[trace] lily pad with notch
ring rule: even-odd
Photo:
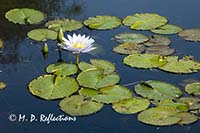
[[[130,26],[131,29],[138,30],[151,30],[162,26],[166,24],[168,20],[164,17],[154,13],[138,13],[134,14],[130,16],[125,17],[123,20],[123,24],[126,26]]]
[[[68,114],[72,116],[83,116],[93,114],[99,111],[103,108],[103,103],[96,102],[89,99],[83,96],[77,95],[72,95],[74,96],[64,98],[64,99],[60,101],[59,105],[61,110]]]
[[[147,109],[150,104],[149,100],[147,99],[142,98],[138,97],[134,97],[132,98],[120,101],[116,103],[113,103],[112,108],[117,112],[123,114],[132,114],[140,112],[146,109]]]
[[[150,68],[155,68],[165,65],[167,62],[166,58],[163,56],[155,54],[134,54],[130,55],[124,58],[123,62],[127,65],[132,66],[130,67],[141,68],[147,69]]]
[[[173,108],[178,112],[185,112],[189,111],[189,105],[185,103],[179,102],[175,102],[172,100],[164,100],[162,101],[161,101],[157,103],[156,104],[157,107],[168,107]]]
[[[117,42],[122,43],[142,43],[147,41],[150,39],[148,37],[142,34],[134,33],[120,33],[122,34],[118,34],[114,36],[114,38]]]
[[[104,103],[106,103],[106,104],[119,102],[119,101],[132,98],[133,96],[132,92],[127,88],[123,86],[117,85],[112,85],[114,86],[110,86],[102,88],[98,90],[91,89],[87,88],[82,88],[79,92],[79,94],[85,96],[93,98],[91,99],[93,100]]]
[[[145,46],[141,44],[127,43],[123,43],[125,44],[121,44],[113,48],[113,51],[120,54],[129,54],[127,55],[132,54],[139,53],[139,54],[143,52],[145,50]]]
[[[182,31],[183,29],[180,27],[176,25],[168,24],[165,25],[155,29],[151,30],[151,32],[158,34],[176,34]]]
[[[6,11],[5,17],[10,21],[16,24],[16,23],[21,24],[35,24],[39,23],[45,19],[45,17],[44,13],[43,13],[40,11],[34,9],[24,8],[14,8],[16,9],[12,9],[7,12]]]
[[[145,46],[159,46],[157,45],[161,46],[159,45],[163,46],[167,46],[170,45],[171,42],[169,38],[165,36],[161,35],[154,35],[150,36],[148,41],[143,43]]]
[[[83,71],[78,75],[77,80],[81,86],[89,88],[98,89],[102,88],[103,87],[109,86],[117,84],[120,80],[120,77],[116,74],[115,73],[109,74],[107,75],[103,74],[103,70],[94,68],[95,69],[90,69]]]
[[[58,76],[58,75],[61,76],[67,76],[75,74],[78,72],[78,67],[74,64],[62,63],[58,63],[56,64],[51,64],[46,67],[46,72],[52,74],[54,74]]]
[[[200,41],[200,29],[186,29],[180,32],[179,33],[178,35],[184,39],[190,41],[195,41],[196,42]]]
[[[176,56],[172,56],[168,58],[170,58],[166,64],[160,67],[159,68],[159,69],[169,72],[173,73],[177,73],[184,74],[197,72],[200,68],[200,62],[195,61],[193,57],[191,56],[186,56],[181,59],[177,59],[179,58]]]
[[[185,86],[185,90],[188,94],[199,95],[200,95],[200,82],[196,82],[188,84]]]
[[[27,35],[28,35],[28,37],[36,41],[47,41],[48,39],[55,40],[57,39],[57,32],[47,29],[36,29],[29,31]]]
[[[113,73],[116,69],[114,64],[108,61],[100,59],[90,59],[90,62],[91,64],[84,62],[80,62],[78,65],[80,69],[80,70],[84,71],[91,68],[95,68],[102,69],[104,74],[108,74]]]
[[[183,103],[187,104],[190,108],[190,110],[195,110],[200,109],[200,98],[196,97],[182,97],[179,99],[177,99],[177,101]]]
[[[149,80],[150,81],[146,81],[138,84],[136,86],[135,84],[134,90],[135,90],[137,94],[141,95],[141,96],[146,98],[155,100],[156,101],[163,100],[174,99],[180,97],[182,94],[181,90],[177,87],[171,84],[159,81]]]
[[[121,25],[121,21],[118,17],[114,16],[98,16],[94,17],[90,17],[86,20],[84,21],[84,25],[85,25],[92,29],[103,30],[107,30],[115,28]]]
[[[153,46],[149,47],[146,48],[145,53],[150,54],[155,54],[159,55],[166,56],[173,54],[175,51],[176,50],[168,46],[158,45],[157,46]]]
[[[38,96],[39,97],[47,100],[51,100],[63,98],[69,96],[77,91],[79,87],[78,84],[74,78],[67,77],[63,77],[51,75],[42,75],[44,76],[39,76],[39,77],[31,81],[28,86],[29,86],[29,90],[34,96]]]
[[[153,107],[155,108],[150,108],[141,112],[138,116],[138,120],[146,124],[148,124],[158,126],[167,126],[176,124],[180,122],[181,120],[181,118],[176,115],[178,114],[173,108],[161,107]]]
[[[76,20],[70,19],[56,19],[54,20],[49,21],[44,25],[49,29],[57,31],[59,31],[60,28],[62,28],[63,32],[70,31],[72,31],[77,30],[82,28],[83,26],[82,22]]]

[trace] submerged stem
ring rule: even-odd
[[[76,58],[76,65],[80,64],[79,63],[79,53],[77,53],[75,54]]]

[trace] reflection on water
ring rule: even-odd
[[[47,20],[51,19],[60,18],[70,18],[78,16],[82,13],[85,6],[83,1],[77,0],[42,0],[44,1],[36,0],[1,0],[0,3],[0,27],[1,31],[0,34],[0,38],[4,40],[5,44],[5,46],[2,53],[0,53],[0,64],[16,63],[19,61],[18,58],[18,50],[19,46],[26,37],[27,32],[35,28],[44,27],[44,22],[38,25],[22,25],[14,24],[5,19],[4,14],[11,9],[16,8],[21,8],[25,7],[30,8],[37,9],[45,13],[47,17]]]

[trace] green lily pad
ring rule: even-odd
[[[172,61],[168,61],[164,66],[159,67],[160,69],[168,72],[177,73],[184,73],[184,74],[196,72],[200,69],[200,63],[194,60],[193,57],[188,56],[184,57],[183,58],[178,60],[178,57],[177,56],[173,56],[169,58],[171,58],[170,60]],[[174,58],[173,60],[171,59]]]
[[[120,77],[116,74],[115,73],[107,75],[104,75],[102,70],[94,68],[95,69],[89,69],[80,73],[77,78],[78,81],[81,86],[90,88],[97,89],[108,86],[114,85],[118,83],[120,79]]]
[[[78,72],[78,68],[77,66],[73,64],[63,63],[59,63],[55,64],[51,64],[47,66],[46,71],[48,73],[57,75],[62,76],[67,76],[75,74]]]
[[[138,14],[134,14],[131,16],[126,16],[128,17],[124,18],[123,23],[125,26],[130,26],[131,29],[140,30],[151,30],[157,28],[166,24],[167,23],[167,19],[164,17],[157,14],[151,13],[136,13]]]
[[[182,94],[182,93],[179,88],[171,84],[159,81],[156,81],[151,80],[147,81],[140,83],[136,85],[135,84],[134,90],[135,88],[136,93],[146,98],[155,100],[155,101],[171,99],[177,98],[181,96]]]
[[[159,34],[176,34],[182,31],[183,29],[180,27],[176,25],[168,24],[165,25],[156,29],[151,30],[151,32]]]
[[[16,24],[16,23],[21,24],[27,24],[27,23],[31,24],[35,24],[39,23],[45,19],[45,17],[44,13],[41,12],[37,10],[33,9],[25,8],[20,8],[22,9],[15,8],[17,9],[13,9],[9,11],[5,14],[5,17],[10,21]]]
[[[87,69],[97,68],[93,65],[82,61],[78,64],[79,69],[82,71],[89,70]]]
[[[29,31],[27,35],[28,35],[28,37],[36,41],[47,41],[48,39],[55,40],[57,39],[57,32],[47,29],[36,29]]]
[[[184,112],[183,113],[179,113],[178,112],[177,117],[181,118],[181,120],[182,121],[178,122],[178,124],[183,125],[187,125],[193,123],[198,120],[198,117],[196,115]]]
[[[112,29],[117,27],[121,25],[121,21],[118,17],[114,16],[97,16],[95,17],[90,17],[86,20],[84,22],[85,25],[92,29],[105,30]]]
[[[91,59],[90,61],[92,65],[93,65],[97,68],[102,69],[104,70],[104,74],[108,74],[113,73],[116,69],[114,64],[108,61],[99,59]]]
[[[159,55],[153,54],[134,54],[130,55],[124,58],[123,62],[127,65],[132,66],[130,67],[143,68],[145,69],[150,68],[155,68],[165,65],[167,62],[165,57]]]
[[[171,100],[163,100],[165,101],[161,101],[156,104],[157,107],[168,107],[173,108],[178,112],[185,112],[189,111],[189,107],[188,104],[179,102],[175,102]]]
[[[176,50],[168,46],[157,45],[159,46],[153,46],[146,48],[145,53],[152,54],[156,54],[164,56],[170,55],[174,53],[175,51]]]
[[[142,34],[134,33],[123,33],[115,35],[114,39],[118,42],[121,43],[141,43],[145,42],[149,40],[149,38]]]
[[[138,116],[138,120],[144,123],[157,126],[165,126],[172,125],[176,124],[181,121],[181,118],[177,117],[177,112],[173,110],[175,109],[163,107],[154,107],[156,108],[151,108],[141,112]]]
[[[157,45],[161,46],[159,45],[163,46],[167,46],[170,45],[171,42],[169,38],[165,36],[159,35],[153,35],[148,38],[150,38],[149,41],[148,41],[144,43],[142,43],[146,46],[159,46]]]
[[[92,101],[88,99],[83,96],[78,95],[74,95],[70,97],[67,97],[64,99],[60,101],[59,105],[61,110],[68,114],[72,116],[82,116],[89,115],[95,113],[99,111],[103,108],[103,104],[98,102]]]
[[[70,31],[72,31],[77,30],[82,28],[83,26],[82,22],[76,20],[70,19],[72,20],[68,19],[64,19],[58,20],[60,19],[54,19],[56,20],[48,21],[45,25],[45,26],[52,30],[59,31],[60,28],[62,28],[63,32]]]
[[[180,102],[185,103],[189,105],[191,111],[192,110],[200,109],[200,98],[194,97],[182,97],[176,101]]]
[[[4,47],[3,41],[0,39],[0,49]]]
[[[200,95],[200,82],[193,82],[195,83],[187,84],[185,87],[185,91],[189,94]]]
[[[143,52],[145,49],[144,45],[140,44],[126,43],[122,44],[121,44],[113,48],[113,51],[120,54],[132,54],[139,53],[139,54]]]
[[[194,42],[200,41],[200,29],[188,29],[184,30],[180,32],[179,33],[178,35],[184,39],[187,40],[192,41],[196,41]]]
[[[79,96],[80,95],[88,97],[91,97],[99,94],[100,92],[98,90],[87,88],[82,88],[77,92],[79,92]]]
[[[113,103],[118,102],[122,100],[131,98],[133,95],[131,91],[127,88],[123,86],[116,85],[112,86],[111,86],[100,89],[100,93],[102,93],[91,98],[97,101],[109,104],[109,103]]]
[[[85,62],[81,62],[78,64],[79,68],[83,71],[93,68],[95,68],[102,69],[104,74],[108,74],[113,73],[116,69],[114,64],[108,61],[99,59],[92,59],[90,60],[91,64]]]
[[[69,96],[77,91],[79,86],[75,79],[68,77],[58,77],[51,75],[43,75],[45,76],[41,76],[36,79],[32,80],[29,84],[29,91],[34,95],[44,99],[50,100],[62,98]]]
[[[123,114],[132,114],[137,113],[146,109],[150,104],[149,100],[137,97],[129,99],[128,99],[121,101],[118,102],[113,104],[112,107],[116,112]]]
[[[4,89],[6,87],[6,83],[0,81],[0,90]]]

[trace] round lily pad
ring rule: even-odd
[[[146,98],[155,100],[156,101],[162,100],[173,99],[180,97],[182,94],[182,93],[179,88],[171,84],[159,81],[150,80],[148,81],[147,81],[140,83],[136,85],[135,85],[134,89],[136,92],[138,94]]]
[[[14,23],[23,24],[28,24],[26,23],[32,24],[36,24],[44,20],[45,18],[45,17],[44,13],[41,12],[37,10],[33,9],[25,8],[20,8],[22,9],[15,8],[17,9],[13,9],[9,11],[5,14],[5,17],[10,21]]]
[[[168,107],[173,108],[178,112],[185,112],[189,111],[189,105],[185,103],[179,102],[175,102],[171,100],[163,100],[165,101],[161,101],[156,104],[157,107]]]
[[[146,46],[155,46],[160,45],[158,46],[162,45],[160,46],[166,46],[170,45],[171,42],[169,38],[165,36],[159,35],[153,35],[148,38],[150,38],[149,41],[148,41],[144,43],[142,43]]]
[[[86,20],[84,22],[85,25],[92,29],[105,30],[112,29],[117,27],[121,25],[121,21],[118,17],[114,16],[97,16],[95,17],[90,17]]]
[[[36,41],[47,41],[48,39],[55,40],[57,39],[57,32],[47,29],[36,29],[29,31],[27,35],[28,35],[28,37]]]
[[[151,30],[151,32],[159,34],[175,34],[181,32],[183,29],[180,27],[176,25],[168,24],[165,25],[156,29]]]
[[[82,71],[89,70],[87,69],[95,68],[95,66],[91,64],[81,61],[78,65],[79,69]]]
[[[78,72],[78,67],[74,64],[62,63],[58,63],[56,64],[51,64],[47,66],[46,71],[48,73],[57,75],[62,76],[67,76],[75,74]]]
[[[142,34],[134,33],[123,33],[115,35],[114,39],[118,42],[121,43],[141,43],[145,42],[149,40],[149,38]]]
[[[179,113],[178,112],[177,117],[181,118],[181,120],[182,121],[178,122],[178,124],[183,125],[187,125],[193,123],[198,120],[198,117],[195,115],[185,112],[181,113]]]
[[[123,114],[132,114],[137,113],[146,109],[150,104],[149,100],[141,98],[139,98],[135,97],[137,98],[132,98],[121,101],[118,102],[113,104],[112,107],[116,112]]]
[[[77,92],[79,92],[79,96],[80,95],[88,97],[91,97],[99,94],[99,91],[94,89],[86,88],[82,88]]]
[[[116,74],[115,73],[107,75],[104,75],[102,70],[98,69],[94,68],[96,69],[89,69],[80,73],[77,78],[77,80],[81,86],[90,88],[97,89],[108,86],[114,85],[118,83],[120,79],[120,77]]]
[[[180,32],[179,33],[178,35],[184,39],[187,40],[192,41],[196,41],[194,42],[200,41],[200,29],[188,29],[184,30]]]
[[[44,25],[47,27],[49,28],[47,29],[53,29],[51,30],[59,31],[60,28],[62,28],[63,32],[70,31],[72,31],[77,30],[82,28],[83,26],[82,22],[76,20],[70,19],[64,19],[58,20],[60,19],[54,19],[56,20],[49,21]]]
[[[138,120],[144,123],[157,126],[165,126],[172,125],[176,124],[181,121],[181,118],[177,117],[177,112],[173,110],[175,109],[163,107],[154,107],[156,108],[151,108],[144,111],[140,113],[139,112],[138,119]]]
[[[116,69],[114,64],[108,61],[99,59],[92,59],[90,60],[91,64],[84,62],[80,62],[78,65],[81,70],[84,71],[88,69],[95,68],[102,69],[104,74],[108,74],[113,73]]]
[[[126,16],[128,17],[124,18],[123,23],[125,26],[130,26],[131,29],[140,30],[149,30],[157,28],[166,24],[167,23],[167,19],[164,17],[157,14],[151,13],[136,13],[138,14],[134,14],[131,16]]]
[[[6,87],[6,83],[0,81],[0,90],[4,89]]]
[[[153,46],[146,48],[145,53],[152,54],[156,54],[164,56],[170,55],[174,53],[175,51],[176,50],[168,46],[157,45],[159,46]]]
[[[146,68],[144,69],[150,68],[154,68],[165,65],[167,62],[165,58],[165,57],[159,55],[153,54],[133,54],[131,55],[130,55],[124,58],[124,60],[123,60],[125,64],[131,66],[131,67],[142,68]]]
[[[200,63],[194,60],[193,57],[188,56],[184,57],[183,58],[178,60],[178,57],[177,56],[173,56],[169,58],[171,58],[170,60],[172,61],[169,61],[164,65],[158,68],[160,68],[160,69],[168,72],[177,73],[184,73],[184,74],[196,72],[200,69]],[[173,60],[171,59],[174,58]]]
[[[99,90],[98,95],[95,95],[91,96],[93,100],[100,102],[107,103],[107,104],[112,103],[119,102],[119,101],[127,99],[132,98],[132,92],[127,88],[123,86],[115,85],[114,86],[110,86],[102,88]]]
[[[128,43],[123,43],[125,44],[121,44],[113,48],[113,51],[120,54],[129,54],[142,53],[145,49],[144,45],[140,44]]]
[[[103,104],[98,102],[92,101],[83,96],[77,95],[73,95],[75,96],[67,97],[64,99],[60,101],[59,105],[61,110],[68,114],[72,116],[82,116],[89,115],[95,113],[99,111],[103,108]]]
[[[99,59],[91,59],[90,61],[92,65],[93,65],[97,68],[99,69],[103,69],[104,70],[104,74],[108,74],[113,73],[116,69],[114,64],[108,61]]]
[[[187,84],[185,87],[185,91],[189,94],[200,95],[200,82],[193,82],[195,83]]]
[[[69,96],[78,90],[78,84],[75,79],[68,77],[57,77],[53,75],[43,75],[45,76],[41,76],[36,79],[32,80],[29,84],[29,91],[34,95],[44,99],[50,100],[62,98]]]
[[[176,101],[188,104],[191,110],[200,109],[200,98],[194,97],[182,97]]]

